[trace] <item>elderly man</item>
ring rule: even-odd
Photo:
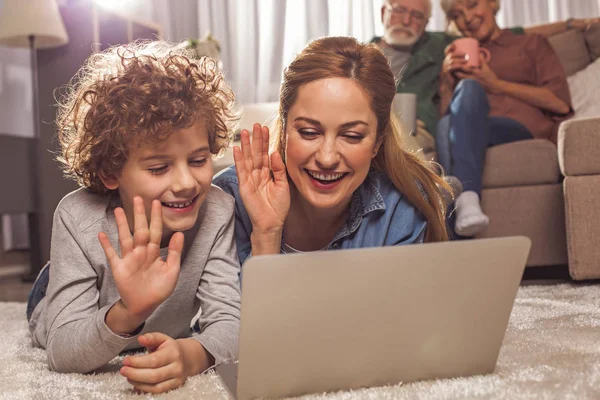
[[[444,32],[426,32],[425,28],[429,21],[432,5],[430,0],[384,0],[381,10],[381,18],[384,29],[384,34],[382,38],[377,37],[372,40],[378,44],[390,61],[391,68],[398,80],[397,93],[415,93],[418,97],[417,116],[419,120],[420,131],[417,140],[426,151],[433,148],[434,141],[430,134],[435,135],[439,117],[445,113],[445,108],[441,110],[439,91],[439,78],[445,56],[444,50],[457,37]],[[577,29],[584,30],[591,23],[595,21],[591,19],[570,19],[566,21],[525,28],[511,28],[514,34],[535,33],[549,36],[562,32],[568,29]]]
[[[428,134],[423,132],[423,128],[428,132],[435,134],[435,129],[439,118],[438,99],[439,76],[445,55],[444,50],[455,38],[443,32],[424,32],[431,13],[431,0],[386,0],[381,9],[381,17],[384,29],[383,37],[374,39],[388,58],[398,83],[397,89],[398,93],[414,93],[418,95],[417,115],[419,122],[421,134],[417,139],[427,152],[433,145],[433,138]]]

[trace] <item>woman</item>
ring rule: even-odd
[[[491,56],[489,63],[481,56],[480,67],[466,67],[465,55],[457,51],[454,44],[448,48],[442,72],[440,88],[441,103],[446,115],[440,122],[436,139],[442,165],[448,174],[459,177],[465,189],[456,200],[456,213],[455,232],[462,236],[474,236],[488,225],[489,219],[481,210],[480,201],[483,164],[487,147],[510,142],[534,138],[544,138],[556,143],[559,123],[572,115],[571,102],[566,77],[559,60],[545,37],[534,34],[516,35],[507,29],[501,30],[496,23],[495,16],[499,8],[499,0],[442,0],[441,4],[450,23],[455,24],[463,36],[477,39],[481,47],[486,48]],[[448,148],[447,157],[443,150]]]
[[[212,181],[236,198],[236,241],[241,264],[249,255],[274,254],[331,249],[382,246],[447,240],[444,205],[438,185],[447,189],[446,184],[415,157],[401,149],[397,122],[391,118],[391,106],[395,91],[394,77],[385,57],[375,44],[361,44],[352,38],[331,37],[314,40],[300,53],[284,72],[278,116],[272,130],[275,135],[269,157],[269,128],[254,124],[252,137],[246,129],[241,132],[241,148],[234,148],[235,167],[229,167]]]

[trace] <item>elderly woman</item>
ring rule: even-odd
[[[456,200],[456,213],[455,232],[463,236],[473,236],[485,228],[489,220],[480,207],[482,172],[485,153],[487,147],[519,140],[542,138],[556,143],[558,124],[572,114],[571,101],[565,74],[557,57],[546,38],[536,34],[516,35],[509,30],[499,29],[495,16],[499,8],[498,0],[442,0],[441,4],[449,22],[454,24],[463,36],[476,39],[492,55],[488,63],[482,56],[478,67],[467,66],[465,54],[458,51],[455,44],[449,46],[441,75],[440,95],[442,105],[447,111],[438,128],[438,147],[449,147],[449,157],[439,159],[448,173],[457,176],[463,183],[464,191]]]

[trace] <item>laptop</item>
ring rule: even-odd
[[[277,398],[321,392],[493,373],[531,244],[525,236],[412,245],[251,257],[244,265],[238,364],[220,364],[215,368],[229,391],[236,399]]]

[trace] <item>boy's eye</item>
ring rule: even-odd
[[[168,166],[164,165],[166,166],[162,166],[156,167],[148,168],[148,172],[149,171],[154,175],[158,175],[163,173],[167,171]]]
[[[190,161],[190,165],[191,164],[195,166],[201,166],[207,163],[207,158],[203,158],[201,159],[195,159]]]

